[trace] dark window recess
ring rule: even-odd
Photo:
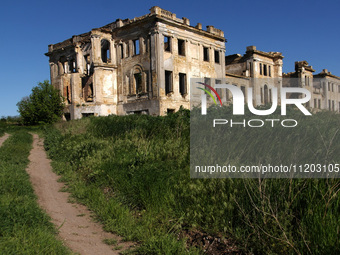
[[[171,52],[171,38],[168,36],[164,36],[164,51]]]
[[[317,99],[314,99],[314,108],[317,108]]]
[[[124,57],[124,49],[123,44],[120,45],[120,49],[121,53],[120,51],[121,55],[122,60]]]
[[[263,72],[264,76],[267,76],[267,66],[265,63],[263,66]]]
[[[222,99],[222,88],[216,88],[216,90],[221,99]],[[221,84],[221,80],[216,79],[215,82],[215,86],[217,84]]]
[[[179,73],[179,90],[181,95],[184,96],[186,93],[187,95],[187,89],[186,78],[186,74],[182,73]]]
[[[137,40],[135,40],[133,41],[134,51],[134,55],[139,55],[140,53],[140,42],[138,38]]]
[[[260,62],[259,66],[260,70],[260,75],[262,75],[262,64]]]
[[[220,62],[220,56],[219,51],[215,50],[214,52],[215,58],[215,63],[219,64]]]
[[[204,83],[208,85],[211,85],[211,81],[210,78],[205,77],[204,79]],[[204,88],[208,91],[211,91],[210,88],[206,87]],[[206,90],[204,93],[207,94]]]
[[[72,73],[76,73],[77,72],[76,69],[76,61],[73,59],[72,58],[69,62],[69,72]]]
[[[173,109],[167,108],[167,114],[171,114],[175,113],[175,109]]]
[[[205,61],[209,61],[209,49],[207,47],[203,47],[203,60]]]
[[[109,41],[104,39],[104,40],[101,41],[101,54],[102,62],[106,63],[110,62],[111,57],[110,56],[110,43]]]
[[[71,119],[70,113],[64,113],[64,118],[65,116],[66,121],[70,121]]]
[[[71,95],[70,86],[66,86],[66,98],[68,103],[70,104],[71,102]]]
[[[83,98],[85,102],[93,102],[93,89],[92,76],[88,77],[83,77],[82,80],[82,92]]]
[[[138,94],[142,92],[142,74],[140,73],[135,73],[134,76],[135,83],[136,93]]]
[[[271,77],[271,66],[268,67],[269,73],[269,77]]]
[[[178,39],[178,54],[184,56],[185,56],[185,41],[180,39]]]
[[[82,116],[83,118],[86,117],[94,116],[94,113],[82,113]]]
[[[166,94],[170,94],[168,93],[173,92],[172,76],[172,72],[170,71],[165,71],[165,88]]]

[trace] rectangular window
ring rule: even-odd
[[[134,74],[135,90],[136,94],[137,94],[141,93],[143,88],[142,87],[142,74],[140,73],[136,73]]]
[[[317,108],[317,99],[314,99],[314,108]]]
[[[167,36],[164,36],[164,51],[169,52],[171,52],[171,37]]]
[[[172,72],[170,71],[165,71],[165,88],[166,94],[170,94],[168,93],[173,92],[172,76]]]
[[[259,64],[260,71],[260,75],[262,75],[262,63]]]
[[[120,51],[121,55],[121,59],[125,58],[124,57],[124,49],[123,44],[120,44],[120,49],[121,53]]]
[[[269,77],[271,77],[271,66],[267,67],[270,69],[268,69],[269,71]]]
[[[214,51],[215,59],[215,63],[219,64],[220,62],[220,55],[218,50],[216,50]]]
[[[185,56],[185,41],[180,39],[178,39],[178,54],[184,56]]]
[[[263,66],[263,70],[264,76],[267,76],[267,66],[265,63]]]
[[[318,99],[318,108],[321,109],[321,99]]]
[[[331,109],[331,100],[328,100],[328,107],[330,111]]]
[[[205,77],[204,79],[204,83],[208,85],[212,85],[211,84],[210,78]],[[206,87],[205,89],[208,91],[210,91],[210,89]],[[206,91],[205,94],[207,94]]]
[[[134,51],[134,55],[139,55],[140,53],[140,43],[139,39],[135,40],[133,42]]]
[[[216,90],[222,100],[222,88],[216,88]],[[216,79],[215,82],[215,84],[221,84],[221,80]]]
[[[183,96],[187,94],[187,89],[186,74],[182,73],[179,73],[179,90],[181,95]]]
[[[207,47],[203,47],[203,60],[205,61],[209,61],[209,48]]]
[[[330,82],[328,82],[328,91],[330,91]]]
[[[332,83],[332,92],[334,92],[334,83]]]
[[[335,103],[333,99],[332,102],[332,111],[335,111]]]
[[[261,103],[263,103],[263,88],[261,88],[260,91],[261,99]]]

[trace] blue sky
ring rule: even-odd
[[[47,52],[48,44],[56,43],[69,38],[73,35],[86,32],[114,21],[118,18],[124,19],[137,17],[149,13],[149,9],[155,5],[175,13],[179,18],[184,17],[189,18],[191,25],[195,26],[199,22],[204,26],[211,25],[223,30],[228,41],[226,45],[227,55],[237,53],[244,54],[246,46],[256,45],[258,50],[283,52],[284,58],[284,72],[294,71],[294,62],[300,60],[307,60],[317,73],[326,68],[334,74],[340,76],[340,67],[338,63],[340,56],[340,35],[339,31],[340,17],[340,1],[334,0],[314,1],[290,0],[282,1],[268,0],[256,1],[252,0],[178,1],[138,1],[134,0],[126,1],[111,0],[83,1],[33,1],[15,1],[2,0],[0,12],[0,26],[1,30],[0,51],[0,86],[1,90],[0,111],[0,116],[11,116],[18,115],[16,104],[21,98],[30,94],[32,87],[36,86],[38,82],[49,78],[49,69],[48,58],[43,54]]]

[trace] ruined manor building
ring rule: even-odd
[[[211,26],[207,26],[207,30],[203,30],[201,24],[192,27],[188,18],[177,18],[175,14],[157,7],[152,7],[149,14],[134,19],[118,20],[100,28],[94,29],[87,33],[75,36],[60,43],[49,45],[49,50],[46,54],[49,58],[52,85],[60,89],[66,100],[65,119],[75,119],[90,115],[106,115],[113,114],[122,115],[134,113],[157,115],[162,115],[179,109],[181,105],[189,109],[189,86],[190,78],[210,77],[212,78],[223,77],[225,72],[225,39],[222,31]]]
[[[295,63],[295,71],[287,74],[282,72],[283,58],[281,52],[264,52],[259,50],[254,46],[248,46],[244,55],[236,54],[225,56],[225,40],[223,31],[209,25],[204,31],[200,23],[192,27],[188,18],[177,18],[175,14],[157,7],[152,7],[149,14],[134,19],[118,20],[102,27],[94,29],[87,33],[75,36],[60,43],[49,45],[47,56],[49,57],[51,80],[52,85],[60,90],[65,100],[65,119],[78,119],[88,115],[103,116],[111,114],[121,115],[130,114],[140,114],[161,115],[178,110],[182,106],[190,109],[190,78],[199,78],[211,86],[226,81],[241,88],[248,101],[248,88],[252,88],[252,99],[254,105],[266,105],[272,102],[272,89],[277,87],[278,91],[285,85],[285,78],[295,78],[296,83],[288,86],[304,87],[311,92],[312,98],[306,106],[315,110],[322,109],[340,112],[340,78],[332,74],[325,69],[319,74],[314,74],[315,70],[305,61],[299,61]],[[232,104],[232,96],[227,89],[218,89],[218,93],[221,97],[223,104]]]

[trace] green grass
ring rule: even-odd
[[[137,251],[141,254],[194,254],[199,252],[185,246],[185,240],[176,238],[185,229],[195,228],[212,235],[221,235],[236,240],[239,247],[257,254],[340,254],[340,215],[339,180],[329,179],[268,179],[260,181],[256,179],[190,179],[189,170],[190,120],[188,111],[181,111],[164,117],[140,116],[115,116],[92,118],[59,124],[46,130],[45,147],[53,161],[53,167],[67,182],[74,197],[90,207],[104,224],[107,230],[120,234],[127,240],[133,240],[141,243]],[[319,113],[310,118],[305,118],[294,111],[290,111],[289,118],[299,119],[299,126],[294,129],[267,128],[252,130],[235,129],[231,132],[225,132],[225,138],[229,149],[230,161],[236,164],[268,163],[318,161],[318,163],[339,163],[340,134],[337,130],[340,123],[340,116],[330,113]],[[228,107],[225,113],[231,113]],[[292,142],[296,143],[292,150]]]
[[[49,218],[39,207],[37,203],[37,199],[32,188],[28,175],[25,170],[28,164],[28,157],[32,142],[32,136],[24,131],[12,132],[12,135],[3,145],[0,149],[0,244],[0,254],[71,254],[56,237],[56,231]]]

